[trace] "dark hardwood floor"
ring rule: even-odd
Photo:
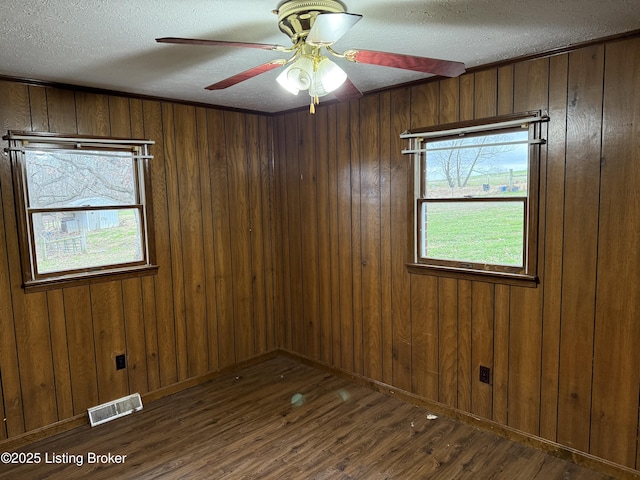
[[[0,479],[149,479],[153,478],[218,479],[421,479],[593,480],[611,478],[528,447],[443,417],[430,419],[427,411],[286,358],[279,357],[146,405],[141,412],[94,428],[83,427],[31,445],[19,451],[41,454],[41,463],[34,465],[0,465]],[[111,463],[88,463],[93,454],[111,456]],[[69,463],[45,463],[54,459]]]

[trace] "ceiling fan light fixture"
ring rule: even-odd
[[[340,87],[347,80],[347,74],[335,63],[326,57],[322,57],[320,61],[317,64],[314,74],[314,80],[313,85],[318,93],[314,94],[320,97],[332,92]]]
[[[301,90],[306,90],[310,88],[313,82],[314,68],[314,59],[309,55],[302,55],[283,71],[277,78],[279,84],[292,93],[296,94]]]

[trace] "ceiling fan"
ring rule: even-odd
[[[277,78],[278,83],[291,93],[296,94],[301,90],[307,90],[311,98],[310,110],[313,114],[320,97],[332,92],[339,101],[363,95],[348,78],[346,73],[324,53],[353,62],[391,67],[444,76],[453,77],[461,75],[465,70],[464,63],[417,56],[358,49],[349,49],[340,54],[331,46],[361,19],[362,15],[347,13],[345,4],[338,0],[286,0],[281,2],[273,13],[278,15],[278,28],[291,39],[292,46],[288,47],[272,44],[166,37],[155,39],[161,43],[253,48],[275,51],[292,54],[288,59],[277,59],[255,67],[205,87],[209,90],[218,90],[227,88],[277,68],[287,66]]]

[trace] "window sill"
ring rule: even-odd
[[[29,281],[24,283],[23,287],[26,293],[39,292],[53,289],[89,285],[96,283],[125,279],[157,274],[159,267],[156,265],[146,265],[141,267],[126,268],[114,270],[93,272],[41,279]]]
[[[474,281],[480,281],[532,288],[536,288],[539,282],[538,276],[498,272],[480,270],[460,269],[460,268],[436,266],[412,263],[407,263],[406,268],[410,274],[427,275],[460,279]]]

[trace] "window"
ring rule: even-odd
[[[547,118],[529,113],[525,115],[494,118],[481,121],[422,130],[418,133],[404,133],[403,137],[412,139],[413,146],[404,153],[414,153],[414,214],[416,231],[414,264],[441,270],[488,273],[494,275],[535,276],[536,258],[538,172],[540,136],[540,121]]]
[[[129,276],[155,272],[152,217],[151,213],[148,146],[152,141],[106,138],[85,138],[38,133],[10,131],[7,136],[12,167],[24,286],[35,289],[60,284],[66,285],[111,278],[115,275]]]

